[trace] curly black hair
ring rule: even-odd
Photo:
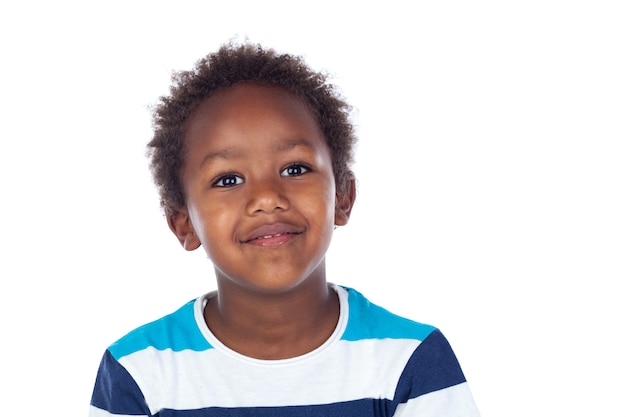
[[[267,49],[258,44],[245,43],[241,44],[231,42],[221,46],[219,50],[199,60],[191,71],[181,71],[173,74],[170,95],[161,97],[153,109],[153,120],[154,136],[147,146],[152,174],[160,195],[161,205],[167,215],[174,215],[186,204],[181,178],[184,162],[184,123],[194,110],[205,100],[220,90],[245,82],[269,86],[278,86],[299,97],[309,104],[317,119],[331,152],[336,185],[339,192],[347,192],[352,176],[350,166],[353,161],[353,149],[356,142],[355,130],[349,119],[351,108],[339,93],[337,87],[329,83],[327,74],[314,71],[306,65],[302,57],[278,53],[272,49]]]

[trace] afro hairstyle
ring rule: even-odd
[[[152,110],[154,136],[147,146],[147,152],[154,181],[159,193],[161,205],[166,215],[175,215],[186,203],[181,177],[185,162],[185,137],[184,124],[193,111],[205,100],[219,91],[240,83],[250,83],[266,86],[277,86],[304,100],[310,107],[317,120],[331,151],[333,171],[338,192],[348,192],[352,176],[350,166],[353,161],[353,150],[356,140],[353,124],[349,121],[351,108],[342,97],[335,86],[329,83],[327,74],[314,71],[306,65],[302,57],[278,53],[274,50],[265,48],[258,44],[245,43],[241,44],[231,42],[223,45],[216,51],[199,60],[191,71],[182,71],[173,73],[169,96],[162,96]]]

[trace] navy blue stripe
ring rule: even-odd
[[[108,411],[114,414],[141,415],[150,415],[150,413],[142,393],[134,380],[130,375],[127,370],[116,361],[107,349],[103,357],[98,371],[94,390],[91,401],[91,405]]]
[[[390,416],[389,412],[391,404],[390,400],[378,399],[361,399],[361,400],[319,405],[297,406],[265,407],[248,407],[226,408],[215,407],[192,410],[177,410],[165,409],[160,411],[155,417],[321,417],[365,417],[369,416],[376,417]],[[305,385],[301,388],[306,389]]]
[[[466,381],[463,373],[455,355],[447,340],[439,330],[435,330],[417,348],[408,362],[401,376],[396,390],[394,403],[398,404],[406,402],[410,399],[435,391],[453,386]]]

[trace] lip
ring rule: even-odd
[[[265,247],[275,247],[280,246],[292,240],[294,237],[303,233],[302,229],[292,225],[284,223],[275,223],[263,225],[254,229],[242,239],[242,243]]]

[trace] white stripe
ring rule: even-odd
[[[228,407],[279,406],[311,404],[324,404],[366,398],[393,398],[397,382],[409,358],[420,342],[416,340],[398,339],[373,339],[353,342],[340,341],[328,349],[298,361],[265,361],[252,364],[214,349],[202,352],[189,351],[175,352],[169,350],[161,351],[149,348],[122,358],[120,362],[135,378],[153,412],[163,408],[180,409],[195,409],[211,406]]]
[[[407,403],[399,405],[393,417],[412,417],[416,416],[423,417],[479,417],[480,414],[475,404],[467,383],[462,383],[457,385],[423,395],[411,400]]]
[[[89,413],[88,416],[91,417],[142,417],[140,416],[135,415],[117,414],[112,414],[107,411],[103,410],[92,405],[90,405]]]

